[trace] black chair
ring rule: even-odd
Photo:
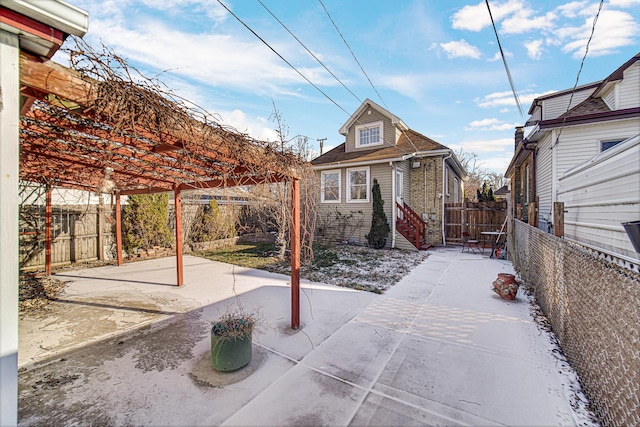
[[[481,250],[480,246],[479,245],[479,241],[471,238],[471,235],[467,232],[466,231],[462,233],[463,245],[462,252],[464,252],[466,247],[468,253],[470,249],[473,253],[477,253],[476,251],[480,252]]]

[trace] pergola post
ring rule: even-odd
[[[45,271],[47,276],[51,276],[51,269],[52,259],[51,255],[52,241],[52,187],[47,187],[46,195],[45,216]]]
[[[181,193],[180,189],[177,185],[174,189],[175,226],[176,254],[177,282],[177,286],[184,286],[183,273],[183,240],[182,236]]]
[[[300,183],[298,179],[292,179],[291,184],[292,210],[292,216],[290,232],[291,268],[291,323],[292,329],[299,329],[300,325],[300,234]]]
[[[120,266],[123,264],[122,253],[123,244],[122,240],[121,207],[120,193],[116,191],[115,198],[115,208],[116,230],[116,243],[117,261],[117,265]]]

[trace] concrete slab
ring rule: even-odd
[[[383,296],[315,283],[303,283],[301,314],[303,329],[291,331],[289,277],[236,267],[192,257],[185,257],[185,288],[172,287],[174,260],[170,258],[67,273],[71,281],[67,294],[49,317],[21,321],[19,413],[21,425],[65,424],[150,425],[574,425],[587,418],[571,390],[579,388],[575,376],[557,356],[549,335],[537,328],[530,315],[527,298],[521,295],[513,302],[502,301],[489,289],[498,272],[512,271],[510,263],[474,254],[461,254],[459,248],[434,249],[428,258]],[[253,359],[245,369],[232,373],[218,373],[209,367],[209,323],[228,308],[240,305],[248,310],[259,309],[265,320],[262,333],[254,338]]]

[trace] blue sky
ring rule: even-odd
[[[289,34],[257,0],[223,0],[233,12],[328,96],[330,100],[308,83],[214,0],[70,0],[72,4],[89,12],[89,31],[84,40],[97,47],[101,42],[151,77],[162,72],[161,80],[179,94],[218,115],[222,122],[259,139],[275,140],[275,124],[271,119],[274,102],[289,127],[289,136],[306,135],[317,149],[317,139],[326,138],[325,151],[345,141],[338,131],[352,113],[366,97],[386,107],[411,128],[451,148],[477,153],[484,169],[504,172],[513,153],[514,127],[525,123],[527,109],[536,96],[573,87],[600,1],[573,1],[515,0],[489,1],[525,117],[520,116],[513,98],[484,1],[426,0],[411,1],[315,0],[260,0],[269,9],[357,96],[350,93]],[[601,80],[640,51],[640,0],[605,0],[578,84]],[[373,89],[326,14],[323,3],[380,95]]]

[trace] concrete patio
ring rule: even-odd
[[[558,355],[550,336],[533,322],[527,297],[520,293],[515,301],[503,301],[489,289],[498,272],[513,272],[510,262],[461,252],[459,247],[433,249],[429,258],[385,294],[381,295],[303,281],[301,301],[302,330],[290,330],[290,292],[288,277],[185,256],[185,288],[173,287],[175,259],[167,258],[61,273],[57,278],[71,281],[49,316],[24,319],[20,323],[19,424],[23,425],[269,425],[575,425],[588,422],[575,394],[576,376]],[[237,303],[249,310],[259,308],[266,321],[262,333],[254,337],[253,359],[247,367],[234,373],[216,373],[209,365],[209,323]]]

